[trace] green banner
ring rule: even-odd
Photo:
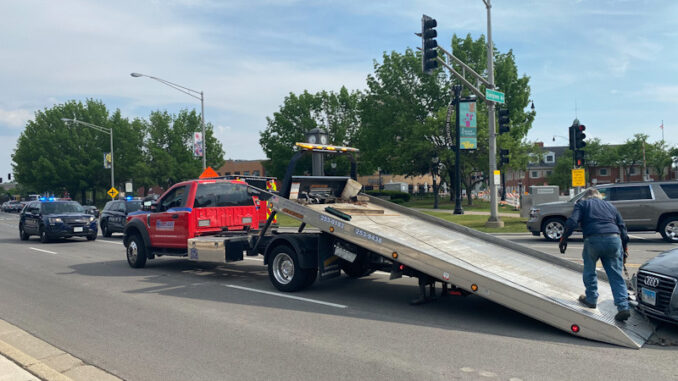
[[[460,127],[460,138],[459,147],[466,150],[477,149],[477,131],[476,108],[476,101],[461,101],[459,105],[460,115],[459,114]]]

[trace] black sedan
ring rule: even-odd
[[[38,235],[43,243],[49,242],[50,240],[58,238],[67,238],[75,236],[85,237],[89,240],[95,240],[98,233],[98,229],[95,217],[86,213],[83,208],[78,202],[72,201],[62,201],[51,199],[46,199],[39,201],[33,201],[28,203],[21,213],[19,223],[19,231],[21,240],[27,240],[32,235]]]
[[[633,279],[634,287],[636,291],[638,300],[638,309],[650,317],[660,320],[678,324],[678,289],[676,286],[678,282],[678,248],[663,253],[649,260],[640,267],[637,274]]]

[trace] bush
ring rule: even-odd
[[[399,204],[410,201],[411,195],[405,192],[391,191],[387,191],[385,190],[381,191],[374,190],[365,192],[369,195],[377,197],[382,196],[389,196],[391,201]]]

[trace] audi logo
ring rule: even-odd
[[[643,281],[645,285],[652,287],[658,287],[660,283],[660,279],[652,276],[647,276]]]

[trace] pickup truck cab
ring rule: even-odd
[[[128,214],[125,227],[123,242],[127,249],[127,260],[132,267],[143,267],[147,259],[162,255],[172,255],[183,256],[187,255],[188,240],[199,236],[223,234],[229,232],[245,232],[258,229],[261,215],[259,196],[242,180],[198,179],[177,183],[165,192],[158,200],[144,206],[144,210]]]

